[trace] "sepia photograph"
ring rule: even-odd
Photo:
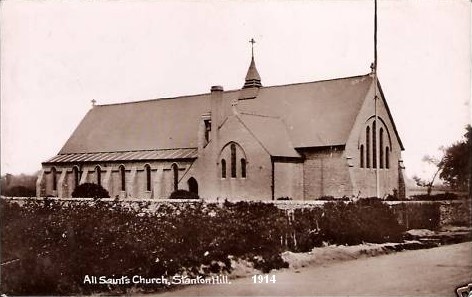
[[[0,296],[447,296],[472,297],[472,213],[471,2],[466,0],[313,0],[223,0],[74,0],[5,0],[0,2],[0,99],[1,105]]]

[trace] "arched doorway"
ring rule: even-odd
[[[195,178],[191,177],[190,179],[189,177],[188,184],[189,192],[190,192],[194,193],[198,195],[198,184]]]

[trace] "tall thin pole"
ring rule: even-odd
[[[377,0],[374,0],[374,57],[374,65],[373,69],[374,79],[374,113],[375,117],[376,129],[372,132],[376,134],[378,129],[377,128],[378,123],[377,106],[378,93],[377,86],[377,62],[378,64],[377,57]],[[379,172],[378,167],[379,167],[377,158],[379,154],[375,153],[376,160],[374,161],[375,165],[376,185],[376,197],[380,199],[379,184]],[[377,140],[373,149],[373,150],[377,151]],[[376,135],[372,136],[377,139]]]
[[[377,67],[377,0],[374,0],[374,71],[376,71]]]

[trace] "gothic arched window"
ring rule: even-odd
[[[231,176],[232,178],[236,178],[237,177],[236,160],[236,146],[233,142],[230,147],[231,155]]]
[[[241,176],[242,178],[246,178],[246,159],[243,158],[240,160],[241,164]]]
[[[364,145],[361,145],[360,148],[360,168],[364,168]]]
[[[121,164],[119,168],[121,180],[121,191],[125,191],[126,189],[126,184],[125,167],[122,165]]]
[[[383,142],[383,128],[380,128],[379,133],[379,162],[380,168],[384,168],[384,159]]]
[[[370,168],[370,127],[368,127],[370,126],[366,127],[366,168]]]
[[[376,126],[376,122],[374,119],[372,126],[372,160],[373,168],[377,169],[377,143]]]
[[[151,191],[151,168],[149,164],[147,164],[145,165],[146,181],[146,191]]]
[[[77,166],[75,166],[72,168],[74,181],[74,186],[77,187],[79,185],[80,181],[79,170]]]
[[[97,185],[100,185],[101,187],[101,167],[97,165],[95,168],[96,177]]]
[[[389,148],[388,145],[385,149],[385,166],[387,169],[390,168],[390,155]]]
[[[225,159],[222,159],[221,162],[221,178],[226,178],[226,163]]]
[[[174,191],[177,191],[178,189],[178,181],[179,177],[178,168],[177,164],[173,163],[175,164],[172,164],[173,179]]]
[[[52,182],[53,190],[56,191],[57,189],[57,172],[55,167],[52,167],[51,170],[52,178]]]

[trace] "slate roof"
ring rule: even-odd
[[[259,93],[256,99],[238,101],[238,108],[243,112],[249,113],[253,112],[265,115],[279,116],[285,123],[292,143],[294,147],[312,147],[344,145],[350,133],[357,115],[364,101],[373,80],[369,75],[315,82],[295,84],[263,88],[259,89]]]
[[[238,107],[242,119],[262,143],[277,156],[280,150],[291,156],[295,156],[293,148],[329,146],[345,144],[363,102],[373,80],[369,75],[359,76],[323,81],[258,88],[258,98],[238,101]],[[97,105],[89,111],[58,154],[120,152],[189,148],[196,148],[198,127],[201,115],[210,111],[210,93],[199,95],[177,97],[107,105]],[[223,99],[228,105],[239,98],[241,90],[223,91]],[[250,114],[271,116],[271,119],[251,117]],[[277,137],[269,138],[274,131],[278,131]],[[285,143],[291,143],[292,149],[287,148]]]
[[[151,160],[159,160],[192,159],[197,158],[197,149],[191,148],[186,149],[171,149],[161,150],[139,151],[113,152],[84,153],[62,154],[57,155],[44,163],[65,163],[88,162],[94,162],[98,161],[102,162],[121,161],[134,161],[138,160],[142,161]]]
[[[300,154],[295,150],[291,142],[288,132],[284,123],[278,118],[266,116],[247,114],[242,113],[238,116],[242,122],[270,155],[276,157],[284,157],[301,158]]]

